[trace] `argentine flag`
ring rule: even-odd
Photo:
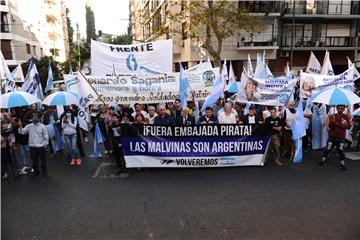
[[[53,88],[53,82],[54,78],[51,66],[51,64],[49,61],[48,68],[48,77],[46,86],[45,90],[45,94],[46,93]]]
[[[298,103],[297,110],[295,116],[295,118],[292,125],[292,139],[294,140],[295,144],[295,152],[293,162],[296,163],[300,163],[302,160],[302,137],[306,136],[305,121],[303,111],[302,103],[301,99]]]
[[[181,63],[180,64],[180,76],[179,83],[180,81],[179,92],[179,98],[181,101],[182,108],[187,106],[187,90],[189,86],[188,79],[187,75]]]
[[[100,149],[100,144],[104,142],[104,138],[99,127],[98,123],[96,123],[94,138],[94,146],[93,155],[92,153],[89,157],[97,158],[102,157],[102,155]]]

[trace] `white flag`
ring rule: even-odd
[[[253,76],[254,76],[254,72],[250,56],[250,54],[248,54],[247,67],[247,71],[248,75]]]
[[[227,78],[229,78],[228,83],[225,89],[227,91],[231,93],[235,93],[238,92],[238,87],[237,85],[235,76],[234,71],[232,66],[232,62],[230,61],[229,77]]]
[[[84,99],[86,106],[88,106],[96,101],[99,97],[98,93],[93,89],[89,83],[84,77],[81,73],[78,72],[77,75],[79,81],[78,84],[79,92],[78,92],[80,96]]]
[[[0,49],[0,71],[1,85],[4,89],[6,93],[7,92],[13,91],[15,84],[15,83],[9,69],[7,64],[1,51]]]
[[[20,63],[12,72],[12,74],[11,72],[14,82],[24,82],[24,77],[22,69]]]
[[[322,69],[320,74],[323,75],[335,75],[333,70],[332,65],[330,61],[330,54],[327,50],[325,54],[323,64]]]
[[[356,69],[355,64],[353,64],[351,60],[347,57],[348,63],[348,69],[353,69],[353,78],[356,79],[360,77],[360,74],[358,70]]]
[[[313,53],[314,52],[311,52],[308,63],[306,70],[307,74],[308,73],[320,74],[321,72],[321,65],[316,57]]]

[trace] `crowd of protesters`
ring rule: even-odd
[[[296,115],[296,106],[294,101],[290,101],[286,107],[279,107],[255,105],[250,105],[234,102],[229,98],[219,98],[213,106],[206,107],[202,114],[199,110],[199,106],[192,101],[184,107],[179,99],[165,104],[153,104],[145,105],[138,103],[133,105],[99,106],[90,106],[91,120],[90,129],[93,134],[97,124],[104,138],[104,154],[113,156],[119,169],[116,174],[127,174],[126,165],[122,154],[121,143],[121,124],[150,124],[173,125],[218,124],[266,124],[271,136],[267,159],[271,159],[279,166],[283,166],[283,160],[293,159],[294,149],[291,127]],[[71,166],[77,166],[82,164],[81,158],[85,156],[83,144],[88,142],[88,133],[79,127],[77,117],[79,109],[75,106],[66,106],[63,113],[59,116],[55,107],[42,106],[40,110],[35,104],[28,107],[19,107],[9,110],[1,108],[1,150],[2,178],[6,180],[11,172],[14,176],[30,174],[47,176],[47,157],[52,158],[56,152],[65,150],[68,162]],[[323,157],[318,165],[323,168],[332,148],[336,146],[340,159],[340,167],[342,171],[346,171],[344,149],[346,145],[346,135],[352,124],[352,117],[346,106],[336,106],[331,109],[321,104],[315,104],[307,105],[305,100],[303,106],[307,135],[303,137],[303,147],[306,152],[310,146],[314,149],[324,149]],[[353,136],[357,136],[358,124],[354,122]],[[42,163],[39,168],[39,158]],[[65,147],[60,143],[65,143]]]

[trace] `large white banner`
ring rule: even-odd
[[[310,98],[316,92],[330,86],[336,86],[340,87],[345,88],[351,91],[354,85],[354,81],[360,77],[353,66],[347,70],[339,75],[322,75],[300,72],[300,97],[305,98]]]
[[[91,43],[91,63],[92,67],[91,71],[91,75],[96,76],[107,76],[111,75],[115,72],[120,74],[127,73],[135,73],[140,71],[142,72],[149,68],[150,74],[153,71],[165,72],[172,73],[173,57],[173,53],[172,48],[173,44],[171,39],[169,40],[163,40],[155,42],[150,42],[132,45],[119,45],[109,44],[92,40]]]
[[[270,78],[266,79],[261,79],[253,78],[247,75],[243,75],[238,93],[237,94],[237,102],[256,104],[262,105],[277,106],[286,104],[289,100],[291,94],[296,84],[296,79],[289,79],[285,77]]]
[[[190,86],[188,89],[188,100],[191,100],[192,97],[192,93],[196,94],[195,95],[195,99],[198,100],[205,100],[205,98],[209,95],[211,91],[214,86],[215,80],[219,78],[220,77],[219,68],[218,66],[217,68],[213,68],[196,71],[191,71],[186,73],[188,78],[188,81]]]

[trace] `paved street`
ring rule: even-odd
[[[54,159],[49,160],[49,176],[46,180],[42,177],[32,178],[26,175],[13,183],[2,182],[2,239],[343,239],[360,239],[360,161],[348,161],[349,172],[344,174],[339,171],[334,161],[328,163],[325,169],[318,169],[316,165],[320,155],[319,151],[305,154],[304,164],[294,165],[288,164],[280,169],[272,163],[265,167],[247,167],[207,169],[151,169],[147,171],[134,170],[128,178],[122,179],[113,175],[115,168],[108,158],[100,159],[85,158],[81,167],[75,167],[68,165],[60,154]]]

